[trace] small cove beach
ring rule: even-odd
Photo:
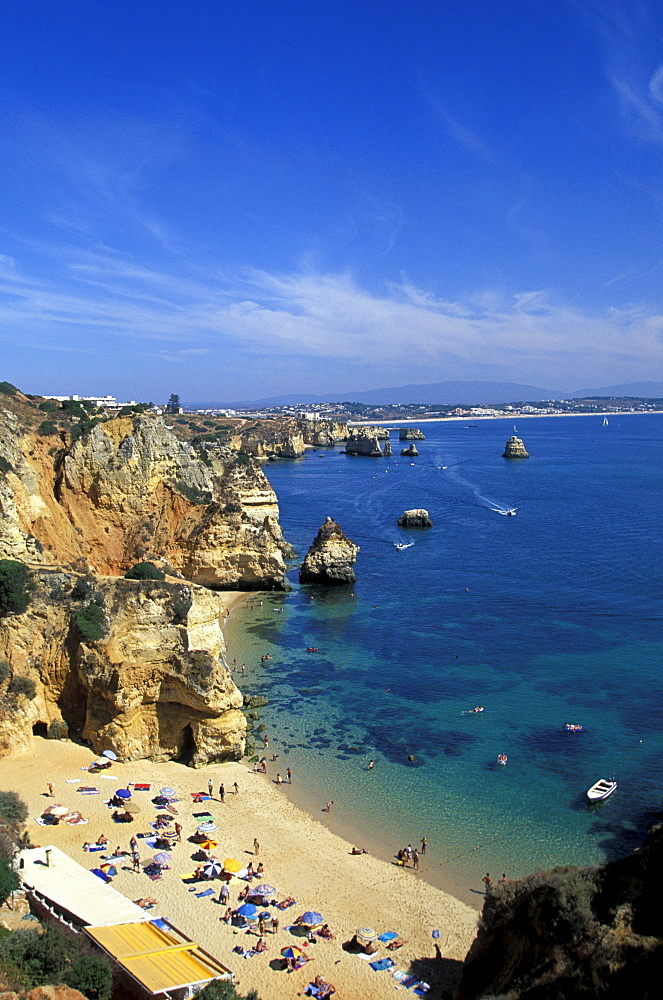
[[[335,983],[338,998],[388,997],[397,983],[387,972],[373,972],[368,963],[341,948],[359,926],[372,926],[378,934],[393,930],[408,942],[393,955],[397,968],[413,972],[433,986],[448,988],[476,933],[477,912],[418,878],[413,872],[388,864],[370,855],[352,856],[351,845],[294,805],[244,763],[216,765],[196,771],[172,762],[158,764],[147,761],[114,764],[110,770],[90,776],[83,769],[94,759],[89,751],[74,743],[33,739],[32,750],[0,761],[0,789],[17,791],[29,806],[28,832],[34,845],[54,844],[87,869],[97,867],[104,852],[88,854],[82,845],[105,835],[109,856],[119,847],[128,852],[130,836],[147,831],[158,810],[150,801],[163,785],[175,789],[183,842],[174,844],[171,861],[161,880],[151,881],[141,868],[156,853],[139,845],[141,873],[133,872],[130,856],[118,866],[112,886],[132,900],[151,896],[157,900],[153,915],[165,917],[235,971],[242,992],[254,987],[263,998],[285,999],[298,995],[317,974]],[[196,829],[195,812],[210,811],[217,828],[211,835],[219,846],[211,851],[221,860],[231,855],[245,863],[262,861],[265,880],[277,888],[276,898],[294,897],[298,904],[283,912],[270,907],[281,918],[278,933],[265,935],[268,952],[245,959],[232,951],[237,945],[248,949],[258,938],[220,921],[225,908],[216,902],[220,881],[187,884],[179,877],[194,872],[197,847],[187,839]],[[321,911],[335,938],[307,946],[314,961],[292,975],[272,967],[284,946],[303,944],[298,930],[288,931],[292,920],[309,908]],[[132,824],[115,824],[105,802],[118,788],[147,782],[151,790],[132,792],[139,810]],[[53,802],[80,810],[89,822],[84,825],[39,826],[34,820]],[[209,778],[214,781],[215,797],[196,805],[191,793],[206,790]],[[229,905],[235,907],[243,881],[234,881]],[[76,790],[79,783],[97,787],[98,794],[84,795]],[[218,798],[218,783],[225,784],[225,803]],[[392,955],[381,945],[375,959]],[[216,890],[213,895],[196,896],[209,886]],[[47,797],[47,781],[54,785],[54,798]],[[259,841],[259,855],[253,854],[253,838]],[[235,780],[240,793],[231,792]],[[435,956],[437,943],[443,960]]]

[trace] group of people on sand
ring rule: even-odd
[[[412,848],[410,843],[404,848],[400,849],[397,853],[397,862],[406,868],[410,863],[414,870],[418,870],[420,862],[420,853],[416,848]],[[427,840],[423,836],[421,843],[421,854],[426,854]]]

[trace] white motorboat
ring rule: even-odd
[[[617,789],[617,782],[613,779],[599,779],[587,792],[587,796],[590,802],[599,801],[606,799]]]

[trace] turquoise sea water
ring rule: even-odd
[[[291,573],[292,592],[258,597],[232,615],[229,652],[247,667],[236,679],[245,692],[266,693],[271,700],[262,717],[279,760],[269,771],[290,767],[313,812],[333,798],[333,818],[383,853],[427,836],[426,876],[464,896],[479,886],[482,873],[515,876],[553,865],[593,863],[628,852],[639,840],[661,799],[663,770],[661,482],[663,415],[613,416],[605,428],[600,417],[539,418],[517,422],[531,459],[513,463],[500,458],[514,420],[427,423],[419,458],[372,459],[343,456],[338,449],[307,453],[304,459],[265,466],[279,499],[283,531],[299,552]],[[328,513],[360,547],[356,587],[331,590],[299,587],[296,568]],[[408,507],[427,507],[435,524],[428,532],[397,528],[398,514]],[[597,778],[616,776],[619,791],[600,807],[588,808],[585,791]],[[563,733],[566,721],[584,724],[583,733]],[[492,508],[518,507],[517,517],[503,517]],[[479,703],[486,707],[482,715],[462,714]],[[495,765],[500,751],[509,754],[506,768]],[[399,552],[393,543],[405,540],[415,544]]]

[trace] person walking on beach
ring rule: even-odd
[[[260,847],[259,843],[256,838],[254,838],[253,845],[253,852],[255,856],[259,855]]]
[[[486,894],[488,894],[493,884],[493,881],[489,873],[486,873],[482,880],[485,885],[486,889]]]
[[[134,872],[140,872],[140,857],[139,853],[136,849],[132,854],[132,858],[133,868]]]
[[[416,849],[413,849],[412,854],[412,861],[414,870],[419,870],[419,861],[420,859],[419,854]]]
[[[208,780],[208,793],[210,798],[213,798],[213,795],[214,787],[212,778],[210,777]]]
[[[138,843],[136,837],[132,836],[129,843],[131,854],[132,854],[138,850]]]
[[[219,904],[227,905],[229,898],[230,894],[230,890],[228,884],[224,883],[221,888],[218,899]]]
[[[225,803],[225,787],[223,783],[221,783],[219,787],[218,793],[221,803]]]
[[[233,785],[234,795],[235,793],[235,795],[239,793],[239,787],[237,782],[235,781]]]
[[[178,842],[181,842],[181,837],[182,829],[181,825],[177,822],[175,822],[174,826],[176,837]]]
[[[289,766],[287,769],[286,767],[286,774],[288,782],[288,783],[292,784],[292,772]]]

